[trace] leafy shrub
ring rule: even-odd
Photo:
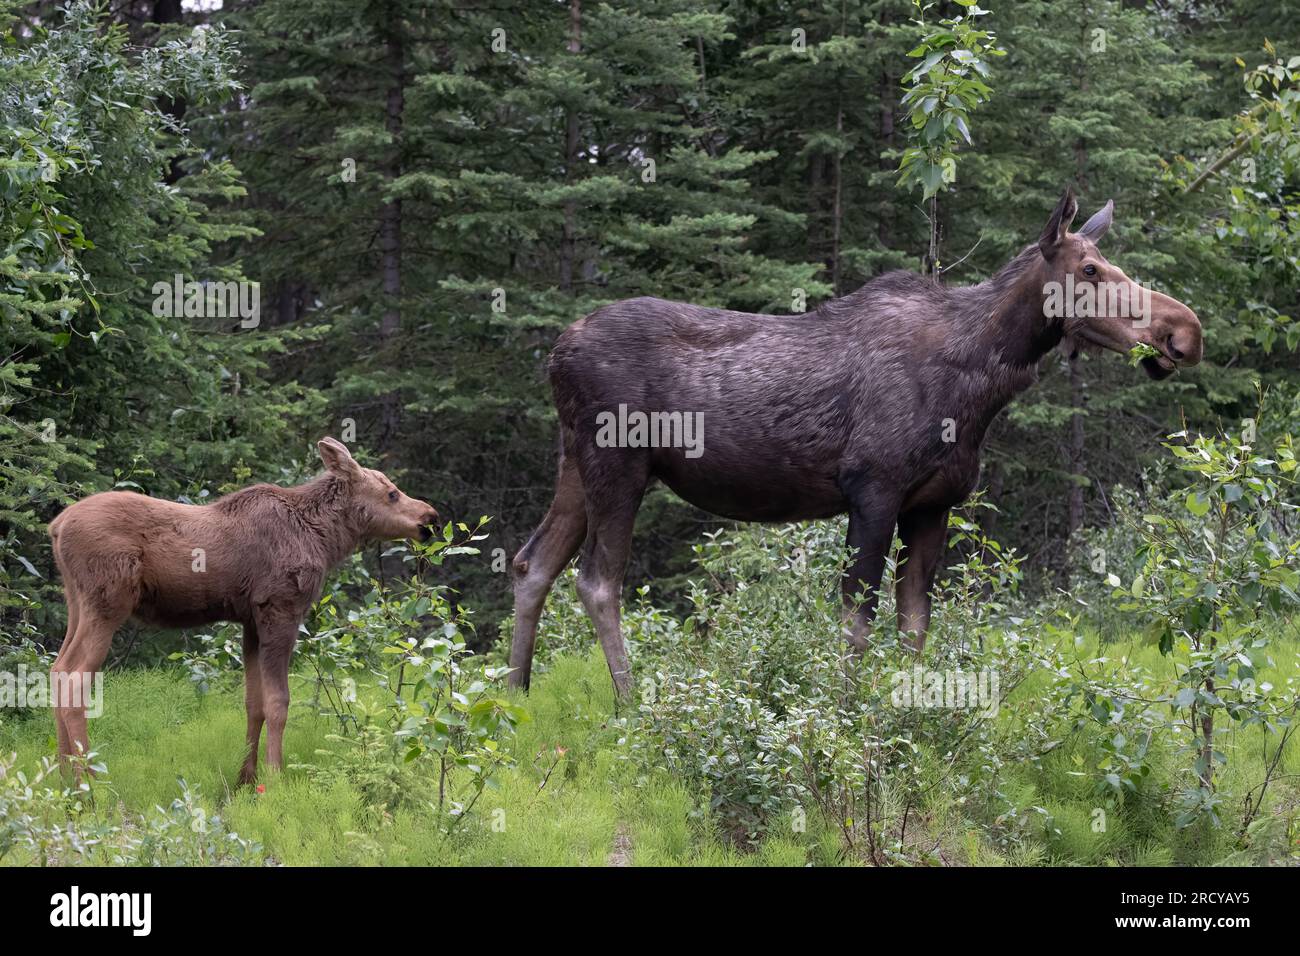
[[[339,721],[339,733],[330,737],[342,749],[318,752],[321,763],[303,768],[317,779],[344,778],[359,788],[370,804],[385,813],[415,803],[427,805],[449,832],[472,810],[485,789],[494,785],[493,775],[514,760],[506,744],[519,723],[527,719],[526,711],[499,693],[506,671],[470,654],[464,635],[472,630],[467,609],[451,600],[448,588],[430,585],[418,572],[390,587],[375,586],[361,606],[344,610],[338,598],[327,594],[317,606],[312,630],[300,643],[299,661],[314,673],[315,702]],[[389,549],[391,554],[402,552],[411,563],[440,563],[448,556],[477,552],[470,542],[482,540],[483,518],[476,528],[447,525],[439,536],[427,544]],[[362,683],[381,692],[376,699],[367,701]]]
[[[695,550],[702,579],[692,586],[692,613],[676,628],[654,621],[648,634],[643,607],[630,608],[625,620],[641,693],[640,711],[631,731],[633,757],[647,775],[663,769],[708,794],[708,808],[736,843],[754,844],[775,825],[804,831],[813,808],[839,833],[843,853],[876,862],[931,860],[933,847],[920,845],[916,824],[924,801],[932,807],[993,791],[1003,762],[1024,749],[1023,739],[1000,729],[977,710],[901,706],[893,697],[894,675],[912,669],[918,660],[899,644],[893,629],[892,601],[884,590],[872,648],[860,659],[846,658],[840,634],[841,521],[777,528],[754,527],[711,535]],[[1026,640],[1004,626],[1008,597],[1019,583],[1019,559],[987,539],[968,516],[960,515],[951,524],[959,545],[934,621],[926,666],[943,670],[997,671],[1004,696],[1042,661]]]
[[[20,675],[42,674],[47,673],[55,657],[30,638],[24,636],[13,639],[11,643],[0,643],[0,679],[14,681],[14,689]],[[0,719],[11,717],[17,719],[27,719],[39,711],[31,706],[16,706],[17,702],[13,700],[12,705],[0,708]]]
[[[267,862],[262,847],[229,830],[218,814],[209,814],[200,804],[196,790],[178,777],[179,796],[166,808],[156,806],[154,814],[139,818],[112,819],[96,811],[90,782],[71,787],[58,784],[59,770],[53,761],[45,757],[31,776],[16,768],[16,758],[0,759],[0,862],[16,861],[46,865],[253,865]],[[93,753],[83,758],[83,764],[101,773],[107,768],[95,764]]]
[[[198,694],[207,694],[217,685],[233,683],[234,676],[242,666],[242,631],[240,626],[226,623],[215,626],[213,632],[185,637],[183,649],[169,654],[167,660],[179,662]]]
[[[1228,759],[1217,743],[1224,716],[1239,726],[1264,725],[1276,733],[1291,725],[1297,696],[1280,697],[1268,683],[1256,681],[1257,670],[1269,663],[1270,628],[1280,611],[1300,605],[1300,541],[1287,533],[1287,517],[1296,507],[1284,498],[1293,483],[1296,463],[1289,435],[1271,454],[1258,453],[1246,438],[1191,436],[1179,432],[1166,444],[1192,482],[1187,490],[1154,502],[1138,519],[1143,567],[1126,587],[1118,576],[1110,577],[1122,608],[1139,615],[1162,653],[1174,661],[1176,678],[1157,698],[1170,709],[1166,727],[1185,727],[1192,755],[1190,780],[1181,788],[1179,824],[1185,826],[1201,818],[1218,825],[1221,799],[1215,790],[1215,768]]]

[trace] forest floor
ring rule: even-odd
[[[808,848],[788,839],[769,838],[757,852],[738,852],[710,834],[691,794],[667,781],[638,786],[631,778],[604,662],[595,654],[584,659],[564,658],[536,682],[527,703],[532,719],[522,725],[512,747],[519,765],[498,774],[499,788],[486,790],[473,815],[448,839],[440,832],[422,798],[436,795],[436,782],[394,811],[377,809],[367,799],[366,784],[312,775],[303,764],[329,764],[322,752],[339,752],[338,723],[312,710],[305,687],[298,689],[285,736],[286,771],[279,775],[262,768],[259,788],[239,788],[234,784],[242,758],[245,722],[241,688],[232,681],[199,695],[180,670],[135,670],[106,675],[104,715],[90,721],[91,744],[109,771],[94,782],[96,812],[126,820],[168,805],[180,794],[178,778],[183,778],[209,812],[219,814],[226,828],[262,845],[272,860],[285,865],[803,865],[809,858]],[[17,766],[30,773],[42,757],[53,754],[53,718],[41,713],[0,725],[0,754],[18,753]]]
[[[285,740],[287,769],[282,775],[263,770],[259,788],[237,788],[234,781],[242,758],[245,719],[238,673],[199,695],[180,669],[141,669],[106,675],[106,713],[89,724],[93,747],[109,770],[94,783],[94,813],[129,827],[178,797],[182,777],[209,814],[218,814],[226,828],[261,845],[270,861],[287,865],[835,865],[849,860],[834,829],[810,813],[805,833],[774,825],[756,847],[738,848],[722,837],[702,796],[664,774],[644,775],[629,758],[625,719],[616,715],[605,664],[594,648],[589,655],[562,654],[535,680],[526,704],[532,718],[521,726],[511,748],[516,759],[449,838],[435,824],[436,779],[422,792],[407,792],[392,810],[376,805],[369,788],[393,785],[385,761],[350,761],[347,774],[322,773],[349,743],[338,736],[338,722],[314,709],[305,678],[297,688]],[[1084,759],[1067,741],[1039,767],[1007,767],[1002,789],[1017,806],[1039,808],[1051,824],[1040,837],[1011,850],[991,845],[957,804],[926,808],[915,828],[916,838],[933,844],[931,858],[944,865],[1035,864],[1077,865],[1254,862],[1233,853],[1228,823],[1212,847],[1195,847],[1196,835],[1168,824],[1168,806],[1134,802],[1112,813],[1105,833],[1097,833],[1095,781],[1082,772]],[[0,755],[17,754],[17,766],[28,772],[53,751],[53,724],[47,712],[0,723]],[[1258,728],[1229,732],[1225,744],[1230,759],[1224,785],[1236,793],[1264,773],[1266,756]],[[1293,816],[1300,794],[1300,747],[1292,744],[1282,760],[1267,811]],[[1294,642],[1279,644],[1277,682],[1297,674]],[[1161,666],[1151,649],[1110,647],[1116,661],[1151,657],[1150,666]],[[6,863],[31,862],[11,853]]]

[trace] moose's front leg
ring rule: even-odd
[[[897,571],[896,593],[898,612],[898,626],[900,634],[911,634],[910,642],[918,652],[923,649],[930,619],[931,605],[931,588],[946,545],[948,509],[944,508],[913,509],[901,515],[898,522],[901,546]]]
[[[845,621],[844,634],[846,640],[858,651],[866,650],[871,623],[874,618],[887,554],[892,543],[897,517],[897,507],[895,502],[882,496],[866,496],[850,509],[847,546],[854,551],[842,582]]]

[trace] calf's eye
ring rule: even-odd
[[[1084,267],[1083,272],[1086,276],[1091,277],[1096,275],[1097,271],[1095,265],[1089,264]]]
[[[394,503],[398,501],[399,497],[399,492],[395,490],[389,492],[388,497],[389,501]]]

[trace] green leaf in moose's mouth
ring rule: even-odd
[[[1150,345],[1145,343],[1137,343],[1130,349],[1128,353],[1131,365],[1136,367],[1142,359],[1150,357],[1159,357],[1161,353],[1156,349]]]

